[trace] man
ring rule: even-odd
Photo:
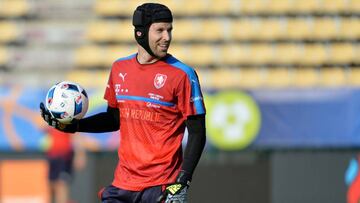
[[[146,3],[136,8],[133,17],[133,24],[135,28],[135,38],[138,44],[138,54],[119,59],[113,63],[104,97],[108,103],[107,111],[76,121],[69,125],[62,124],[52,118],[42,104],[40,105],[43,117],[50,125],[67,132],[104,132],[120,130],[120,146],[118,151],[119,159],[112,184],[102,191],[101,198],[103,202],[150,202],[187,202],[187,191],[193,173],[202,153],[205,143],[205,108],[198,78],[194,70],[167,53],[172,37],[172,23],[173,19],[171,11],[165,5],[152,3]],[[188,130],[188,142],[183,156],[181,147],[185,126]]]
[[[86,160],[86,156],[85,152],[81,146],[79,141],[79,137],[72,137],[71,134],[59,131],[58,129],[48,127],[46,128],[48,144],[46,150],[46,156],[48,161],[49,167],[49,171],[48,175],[50,188],[51,202],[58,203],[66,203],[70,202],[70,195],[69,191],[70,183],[73,177],[73,169],[80,170],[84,168]]]

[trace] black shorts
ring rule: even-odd
[[[154,203],[161,196],[163,189],[164,191],[165,186],[156,186],[147,188],[142,191],[133,191],[125,190],[111,185],[107,187],[102,189],[99,193],[99,197],[103,203]]]
[[[63,180],[67,181],[71,181],[72,177],[73,167],[73,157],[71,156],[69,157],[64,157],[48,158],[49,166],[49,180],[51,181],[55,181],[60,179]]]

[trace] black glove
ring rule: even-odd
[[[187,203],[187,192],[190,182],[191,178],[189,174],[184,171],[180,171],[175,183],[170,184],[166,186],[165,190],[162,195],[158,198],[157,203],[161,203],[163,201],[166,203]]]
[[[78,120],[75,119],[74,118],[70,124],[64,124],[60,122],[52,116],[48,110],[45,106],[43,102],[41,102],[40,105],[40,112],[42,117],[48,124],[49,125],[61,131],[68,133],[74,133],[77,131],[78,127]]]

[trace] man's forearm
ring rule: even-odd
[[[206,139],[205,117],[205,115],[199,115],[195,116],[192,116],[187,118],[186,123],[188,131],[188,140],[184,155],[184,161],[182,167],[182,171],[184,171],[189,175],[191,180],[191,178],[193,173],[199,161],[205,145]]]
[[[92,132],[96,133],[101,132],[109,132],[118,130],[120,126],[119,117],[119,109],[115,108],[108,107],[108,110],[105,112],[99,113],[92,116],[87,117],[83,119],[79,120],[78,127],[78,131],[81,132]]]

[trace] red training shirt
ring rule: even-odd
[[[112,67],[104,97],[108,102],[109,107],[119,108],[120,114],[120,145],[118,151],[119,161],[114,176],[113,185],[126,190],[139,191],[147,187],[171,183],[175,180],[182,163],[182,149],[181,145],[185,128],[185,121],[189,115],[205,114],[205,110],[202,93],[200,87],[198,78],[193,68],[186,65],[170,55],[152,64],[139,64],[136,58],[136,54],[115,61]]]

